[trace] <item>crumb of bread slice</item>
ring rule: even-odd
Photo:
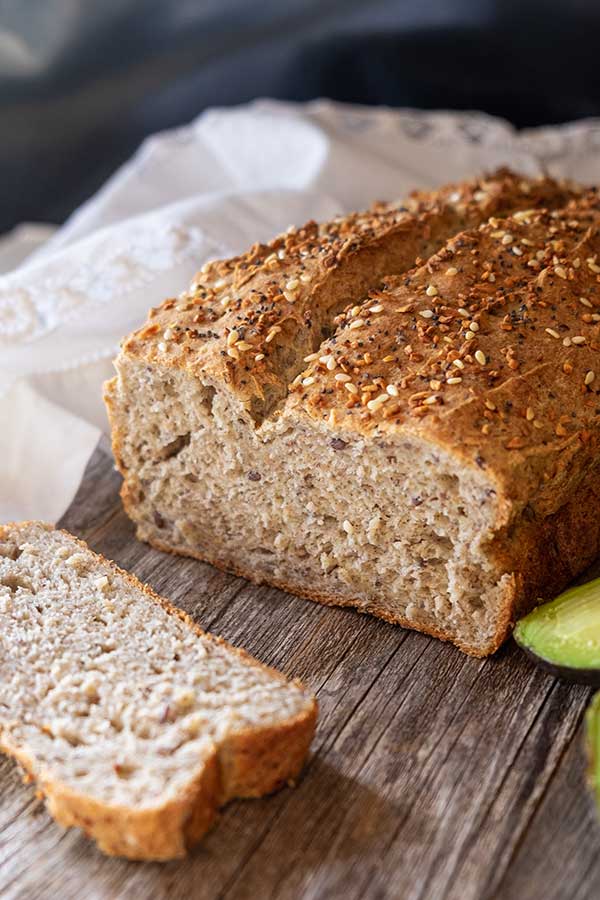
[[[34,522],[0,526],[0,746],[20,763],[44,795],[50,813],[61,825],[81,827],[105,853],[136,859],[165,860],[179,857],[209,829],[219,807],[234,797],[260,797],[298,776],[315,730],[316,700],[299,682],[292,682],[221,640],[202,632],[187,615],[67,533]]]

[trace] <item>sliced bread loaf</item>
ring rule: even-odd
[[[179,857],[207,831],[220,805],[235,797],[256,797],[271,791],[297,776],[308,750],[316,720],[316,701],[308,691],[220,640],[201,631],[188,616],[68,534],[37,522],[0,527],[0,747],[18,760],[44,793],[50,814],[64,826],[80,826],[106,853],[136,859],[164,860]]]
[[[598,499],[600,300],[600,205],[594,192],[563,205],[579,191],[546,180],[530,181],[502,174],[413,200],[392,219],[360,215],[322,226],[310,225],[238,259],[209,266],[188,294],[165,303],[144,328],[126,340],[116,364],[118,375],[107,387],[115,457],[124,476],[123,499],[140,537],[163,549],[198,556],[253,579],[267,581],[319,601],[352,606],[453,641],[477,656],[493,652],[506,637],[516,616],[582,570],[600,549],[600,521],[593,511]]]

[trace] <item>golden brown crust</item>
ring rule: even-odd
[[[39,790],[45,797],[50,814],[64,827],[79,826],[106,854],[126,857],[130,859],[162,861],[180,857],[204,835],[216,817],[219,807],[236,797],[257,797],[274,791],[297,777],[303,765],[314,733],[318,708],[316,698],[307,696],[306,709],[280,726],[246,729],[230,736],[220,745],[209,748],[202,770],[181,796],[161,807],[143,809],[131,809],[103,804],[54,780],[41,770],[25,748],[13,745],[0,729],[0,748],[15,758],[36,782]],[[244,651],[202,630],[189,615],[155,593],[151,588],[100,555],[94,554],[99,561],[146,595],[151,602],[159,603],[169,614],[177,616],[197,634],[242,657],[245,663],[261,669],[277,680],[288,681],[280,672],[262,664]],[[0,541],[15,529],[41,523],[24,522],[0,525]],[[86,543],[63,531],[84,549],[92,553]]]
[[[503,169],[490,176],[417,196],[405,206],[381,205],[364,213],[357,213],[320,225],[312,221],[234,259],[208,263],[197,276],[189,291],[151,311],[148,322],[124,342],[123,353],[152,363],[182,368],[193,374],[225,384],[244,403],[255,420],[260,421],[286,396],[289,383],[302,367],[302,359],[321,345],[324,333],[329,333],[334,316],[347,306],[358,301],[387,274],[406,271],[441,248],[452,235],[514,209],[562,206],[577,190],[549,179],[526,180]]]
[[[403,276],[387,279],[384,288],[340,316],[337,331],[294,382],[288,409],[360,435],[416,433],[447,449],[467,464],[486,470],[518,513],[523,502],[541,505],[544,513],[561,506],[576,474],[595,458],[599,443],[600,333],[600,239],[600,203],[595,192],[552,213],[532,212],[486,223],[477,230],[460,234],[424,265]]]

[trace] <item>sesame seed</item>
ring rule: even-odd
[[[586,298],[582,297],[579,297],[579,302],[583,305],[589,308],[593,308],[593,304]]]
[[[337,367],[337,363],[334,357],[330,355],[324,355],[319,358],[319,362],[324,365],[325,365],[328,370],[331,371]]]
[[[600,273],[600,267],[595,263],[596,258],[595,256],[587,259],[588,268],[593,272],[597,274]]]
[[[267,335],[265,339],[265,343],[269,343],[273,340],[277,333],[281,332],[281,327],[279,326],[273,326],[273,327]]]
[[[398,388],[393,384],[388,384],[386,388],[387,394],[393,397],[397,397],[399,394]]]
[[[560,336],[558,332],[551,328],[546,328],[545,331],[551,336],[557,340]]]
[[[169,340],[173,337],[174,333],[173,329],[169,327],[165,331],[163,335],[164,339],[168,341]]]
[[[517,246],[513,246],[512,249],[513,254],[519,257],[523,255],[523,251]]]
[[[485,401],[485,405],[488,410],[492,411],[496,411],[497,408],[495,404],[490,399],[486,399]]]
[[[438,295],[438,291],[434,284],[430,284],[426,289],[426,295],[430,297],[433,297]]]
[[[458,274],[458,270],[456,267],[450,266],[446,271],[446,275],[453,277],[457,274]]]
[[[575,336],[571,339],[573,344],[577,345],[581,345],[586,343],[586,338],[583,336]]]
[[[265,358],[265,355],[262,353],[260,353],[255,355],[255,361],[260,361]]]
[[[96,587],[102,590],[109,584],[109,580],[107,576],[102,576],[95,579],[94,583]]]
[[[535,417],[535,413],[532,407],[528,407],[526,410],[526,418],[528,421],[532,421]]]
[[[456,359],[453,361],[453,365],[461,370],[464,369],[464,362],[460,359]]]
[[[428,319],[433,317],[434,313],[431,309],[426,309],[419,311],[419,315],[424,318]]]
[[[423,400],[423,404],[426,405],[432,405],[437,403],[439,399],[440,398],[436,395],[432,395],[428,397],[427,397]]]
[[[462,377],[458,376],[447,377],[446,382],[448,384],[457,384],[462,382]]]
[[[245,352],[246,351],[252,349],[252,345],[247,342],[243,341],[239,341],[235,344],[235,348],[239,351]]]
[[[343,530],[348,534],[352,534],[354,530],[352,523],[348,520],[344,520],[342,524]]]
[[[378,313],[382,311],[383,311],[384,307],[382,304],[377,304],[373,306],[368,310],[372,313]]]
[[[284,290],[282,293],[286,300],[290,303],[295,303],[297,299],[297,298],[294,293],[290,292],[291,291]]]
[[[496,281],[496,278],[494,274],[490,272],[488,276],[488,281],[493,283],[494,282]]]
[[[353,384],[349,382],[344,384],[344,388],[349,392],[354,395],[358,393],[358,388]]]
[[[290,279],[286,284],[286,288],[287,290],[292,292],[296,291],[299,287],[300,283],[298,279]]]
[[[349,315],[352,317],[357,316],[361,309],[361,307],[357,305],[355,305],[350,311]]]
[[[381,405],[391,399],[387,393],[383,393],[367,402],[367,409],[373,410],[377,409]]]
[[[432,379],[429,383],[431,389],[436,391],[440,389],[442,385],[441,381],[440,381],[436,379]]]
[[[301,382],[303,386],[308,386],[314,384],[316,379],[312,376],[308,376],[308,377],[303,378]]]
[[[339,373],[335,375],[335,380],[341,382],[347,382],[351,381],[351,376],[345,373]]]
[[[513,240],[513,236],[509,233],[505,233],[501,241],[503,245],[507,245],[511,243]]]
[[[310,283],[312,279],[310,275],[306,273],[304,273],[300,275],[300,281],[304,283]]]
[[[562,342],[563,346],[565,347],[569,347],[571,346],[572,342],[570,337],[565,337]]]
[[[566,280],[568,276],[566,269],[562,266],[554,266],[554,270],[556,274],[557,275],[562,279]]]
[[[464,336],[466,341],[470,341],[474,339],[475,335],[473,331],[469,330],[467,330]]]
[[[281,260],[282,260],[285,258],[286,254],[284,249],[280,249],[277,253],[278,258]]]
[[[224,278],[219,278],[214,284],[214,288],[218,290],[219,289],[223,287],[227,284],[227,280]]]
[[[164,342],[160,342],[158,345],[158,350],[161,352],[165,352],[167,349],[167,344]]]
[[[237,330],[232,330],[229,334],[227,338],[227,346],[233,346],[237,342],[239,338],[239,334]]]
[[[363,326],[365,324],[364,319],[360,318],[358,318],[351,322],[349,326],[350,330],[354,330],[359,328]]]
[[[472,332],[476,332],[479,331],[479,325],[476,321],[472,321],[469,325],[469,327]]]
[[[474,355],[476,360],[479,364],[483,366],[487,364],[487,359],[485,355],[482,350],[477,350]]]
[[[239,353],[236,347],[232,346],[227,349],[227,355],[232,358],[235,359],[239,359]]]
[[[595,372],[591,370],[586,373],[586,375],[584,381],[585,385],[589,385],[593,382],[595,378]]]
[[[464,308],[458,308],[458,313],[463,317],[469,317],[470,315],[468,311]]]
[[[231,302],[231,299],[230,295],[225,295],[221,300],[220,302],[221,306],[225,307],[226,306]]]
[[[319,357],[319,353],[318,352],[314,352],[303,358],[305,363],[306,362],[310,362],[315,360]]]

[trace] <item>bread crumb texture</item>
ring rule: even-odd
[[[50,813],[62,824],[82,827],[105,852],[140,859],[167,859],[179,856],[208,829],[219,805],[236,796],[257,796],[272,790],[298,774],[313,734],[316,709],[314,698],[298,683],[290,681],[222,641],[200,631],[186,615],[67,534],[38,523],[0,527],[0,743],[33,777],[45,796]]]

